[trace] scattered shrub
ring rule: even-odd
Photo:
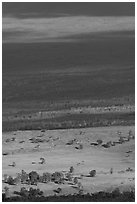
[[[113,168],[110,169],[110,174],[113,174]]]
[[[75,147],[75,149],[79,149],[79,150],[83,149],[83,144],[79,144],[79,145]]]
[[[20,195],[24,197],[28,197],[29,195],[29,194],[25,187],[22,187],[20,191]]]
[[[83,184],[82,186],[81,182],[79,182],[77,183],[79,191],[82,190],[83,190]]]
[[[17,185],[21,183],[21,179],[17,177],[15,178],[14,179],[14,184]]]
[[[26,141],[23,140],[18,143],[24,143]]]
[[[91,177],[95,177],[96,175],[96,170],[92,170],[89,172],[90,176]]]
[[[79,144],[79,149],[83,149],[83,144]]]
[[[74,168],[75,167],[71,166],[69,172],[72,173],[74,172]]]
[[[7,183],[10,185],[14,185],[15,183],[14,184],[14,180],[10,175],[7,180]]]
[[[78,184],[78,178],[76,177],[74,177],[73,182],[74,184]]]
[[[3,152],[2,155],[5,156],[10,154],[7,152]]]
[[[46,132],[46,130],[42,129],[41,132]]]
[[[67,142],[66,145],[72,145],[74,142],[74,140],[71,140]]]
[[[10,138],[6,139],[5,143],[6,141],[6,143],[12,141],[9,139]]]
[[[40,143],[41,141],[41,143],[45,142],[45,139],[42,139],[33,137],[33,138],[28,139],[31,140],[31,143]]]
[[[93,142],[91,143],[90,144],[90,145],[95,146],[99,145],[98,144],[98,142]]]
[[[120,136],[119,141],[121,144],[125,142],[124,138],[122,136],[121,138]]]
[[[105,143],[107,144],[103,144],[101,145],[105,148],[109,148],[111,146],[110,143]]]
[[[6,184],[8,180],[8,175],[6,174],[4,174],[4,180],[3,180]]]
[[[43,164],[45,163],[45,159],[44,158],[40,158],[41,161],[38,163]]]
[[[119,195],[120,193],[120,192],[119,188],[117,188],[112,191],[112,196],[115,197]]]
[[[135,137],[132,131],[133,130],[129,130],[128,137],[129,141],[131,139],[135,139]]]
[[[98,145],[101,145],[103,141],[99,139],[97,141]]]
[[[5,197],[9,196],[9,189],[6,185],[4,188],[4,191]]]
[[[133,168],[132,170],[129,166],[126,170],[128,172],[132,172],[133,170]]]
[[[67,172],[65,176],[68,181],[72,181],[72,176],[70,172]]]
[[[40,189],[34,189],[31,187],[28,192],[29,192],[29,197],[38,197],[43,195],[43,191],[40,191]]]
[[[14,161],[13,163],[8,165],[9,166],[15,167],[16,165],[16,163]]]
[[[54,192],[59,193],[63,190],[60,188],[56,188],[58,189],[54,190]]]

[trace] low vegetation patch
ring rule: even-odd
[[[2,201],[5,202],[135,202],[135,193],[134,191],[130,191],[120,192],[119,189],[116,189],[111,192],[112,193],[107,192],[103,192],[103,191],[92,194],[81,194],[81,192],[77,193],[79,194],[70,195],[72,194],[66,195],[60,195],[60,196],[57,194],[61,192],[61,188],[58,188],[55,193],[57,193],[53,196],[44,197],[43,195],[43,192],[38,189],[34,189],[32,188],[27,191],[26,189],[21,189],[20,193],[19,191],[20,198],[19,196],[11,197],[6,198],[5,194],[2,195]]]
[[[3,131],[7,131],[24,130],[41,130],[45,129],[49,130],[58,129],[80,128],[91,127],[111,126],[124,125],[134,125],[135,123],[135,113],[107,113],[103,114],[72,114],[68,116],[68,115],[61,117],[57,117],[50,119],[28,120],[28,119],[13,121],[3,121],[2,127]],[[71,141],[67,144],[70,145],[74,143],[74,141]],[[37,140],[32,140],[32,142],[38,142]],[[39,141],[40,142],[44,142],[43,140]]]

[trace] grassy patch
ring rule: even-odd
[[[105,114],[73,114],[61,117],[53,118],[53,119],[33,120],[29,119],[16,121],[4,121],[2,125],[3,129],[3,131],[24,130],[31,130],[50,129],[64,129],[75,128],[94,127],[104,126],[121,125],[134,125],[135,121],[135,114],[133,113],[123,113],[125,114],[117,113],[107,113]]]

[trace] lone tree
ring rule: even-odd
[[[15,183],[14,184],[14,179],[10,176],[9,175],[7,182],[9,185],[14,185]]]
[[[20,176],[21,180],[21,182],[24,183],[28,182],[29,178],[29,174],[27,174],[23,169]],[[19,178],[19,175],[18,176]]]
[[[51,177],[52,175],[50,173],[46,172],[47,173],[43,173],[42,180],[43,183],[47,183],[51,181]]]
[[[52,181],[54,181],[56,183],[62,183],[64,180],[64,176],[62,172],[56,172],[52,174]]]
[[[31,182],[31,184],[36,185],[39,179],[39,176],[37,172],[35,171],[33,171],[29,173],[29,178]]]

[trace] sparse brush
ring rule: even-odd
[[[67,142],[66,145],[72,145],[74,142],[74,140],[71,140]]]
[[[15,178],[14,179],[14,183],[17,185],[21,183],[21,179],[17,177]]]
[[[46,132],[46,130],[42,129],[41,132]]]
[[[16,163],[14,161],[12,165],[14,168],[16,165]]]
[[[132,134],[132,130],[129,130],[128,135],[131,136],[132,136],[133,132]]]
[[[74,184],[78,184],[78,178],[76,177],[74,177],[74,181],[73,179]]]
[[[72,177],[71,173],[67,172],[69,173],[65,173],[67,174],[65,175],[67,180],[70,181],[72,181]]]
[[[28,192],[29,192],[29,197],[35,197],[42,196],[43,195],[43,191],[39,191],[41,190],[39,188],[35,189],[34,189],[31,187]]]
[[[15,167],[16,165],[16,163],[14,161],[11,165],[10,163],[9,166]]]
[[[4,174],[4,182],[7,183],[8,179],[8,175],[6,174]]]
[[[113,174],[113,168],[110,169],[110,174]]]
[[[112,192],[113,196],[118,196],[120,193],[120,189],[119,188],[115,188]]]
[[[4,188],[5,197],[7,197],[9,194],[9,189],[6,185]]]
[[[74,172],[74,168],[75,167],[71,166],[69,172],[72,173]]]
[[[83,144],[79,144],[79,145],[75,147],[75,149],[79,149],[79,150],[83,149]]]
[[[120,135],[119,141],[120,143],[124,143],[125,142],[123,137],[121,136]]]
[[[6,185],[4,188],[5,193],[9,191],[9,189]]]
[[[131,139],[135,139],[135,137],[132,131],[133,130],[129,130],[128,137],[129,141]]]
[[[79,149],[83,149],[83,144],[79,144]]]
[[[28,190],[24,187],[22,187],[20,191],[20,195],[24,197],[28,197],[29,195],[29,194]]]
[[[81,182],[78,182],[77,184],[79,191],[82,190],[83,190],[83,184],[82,186]]]

